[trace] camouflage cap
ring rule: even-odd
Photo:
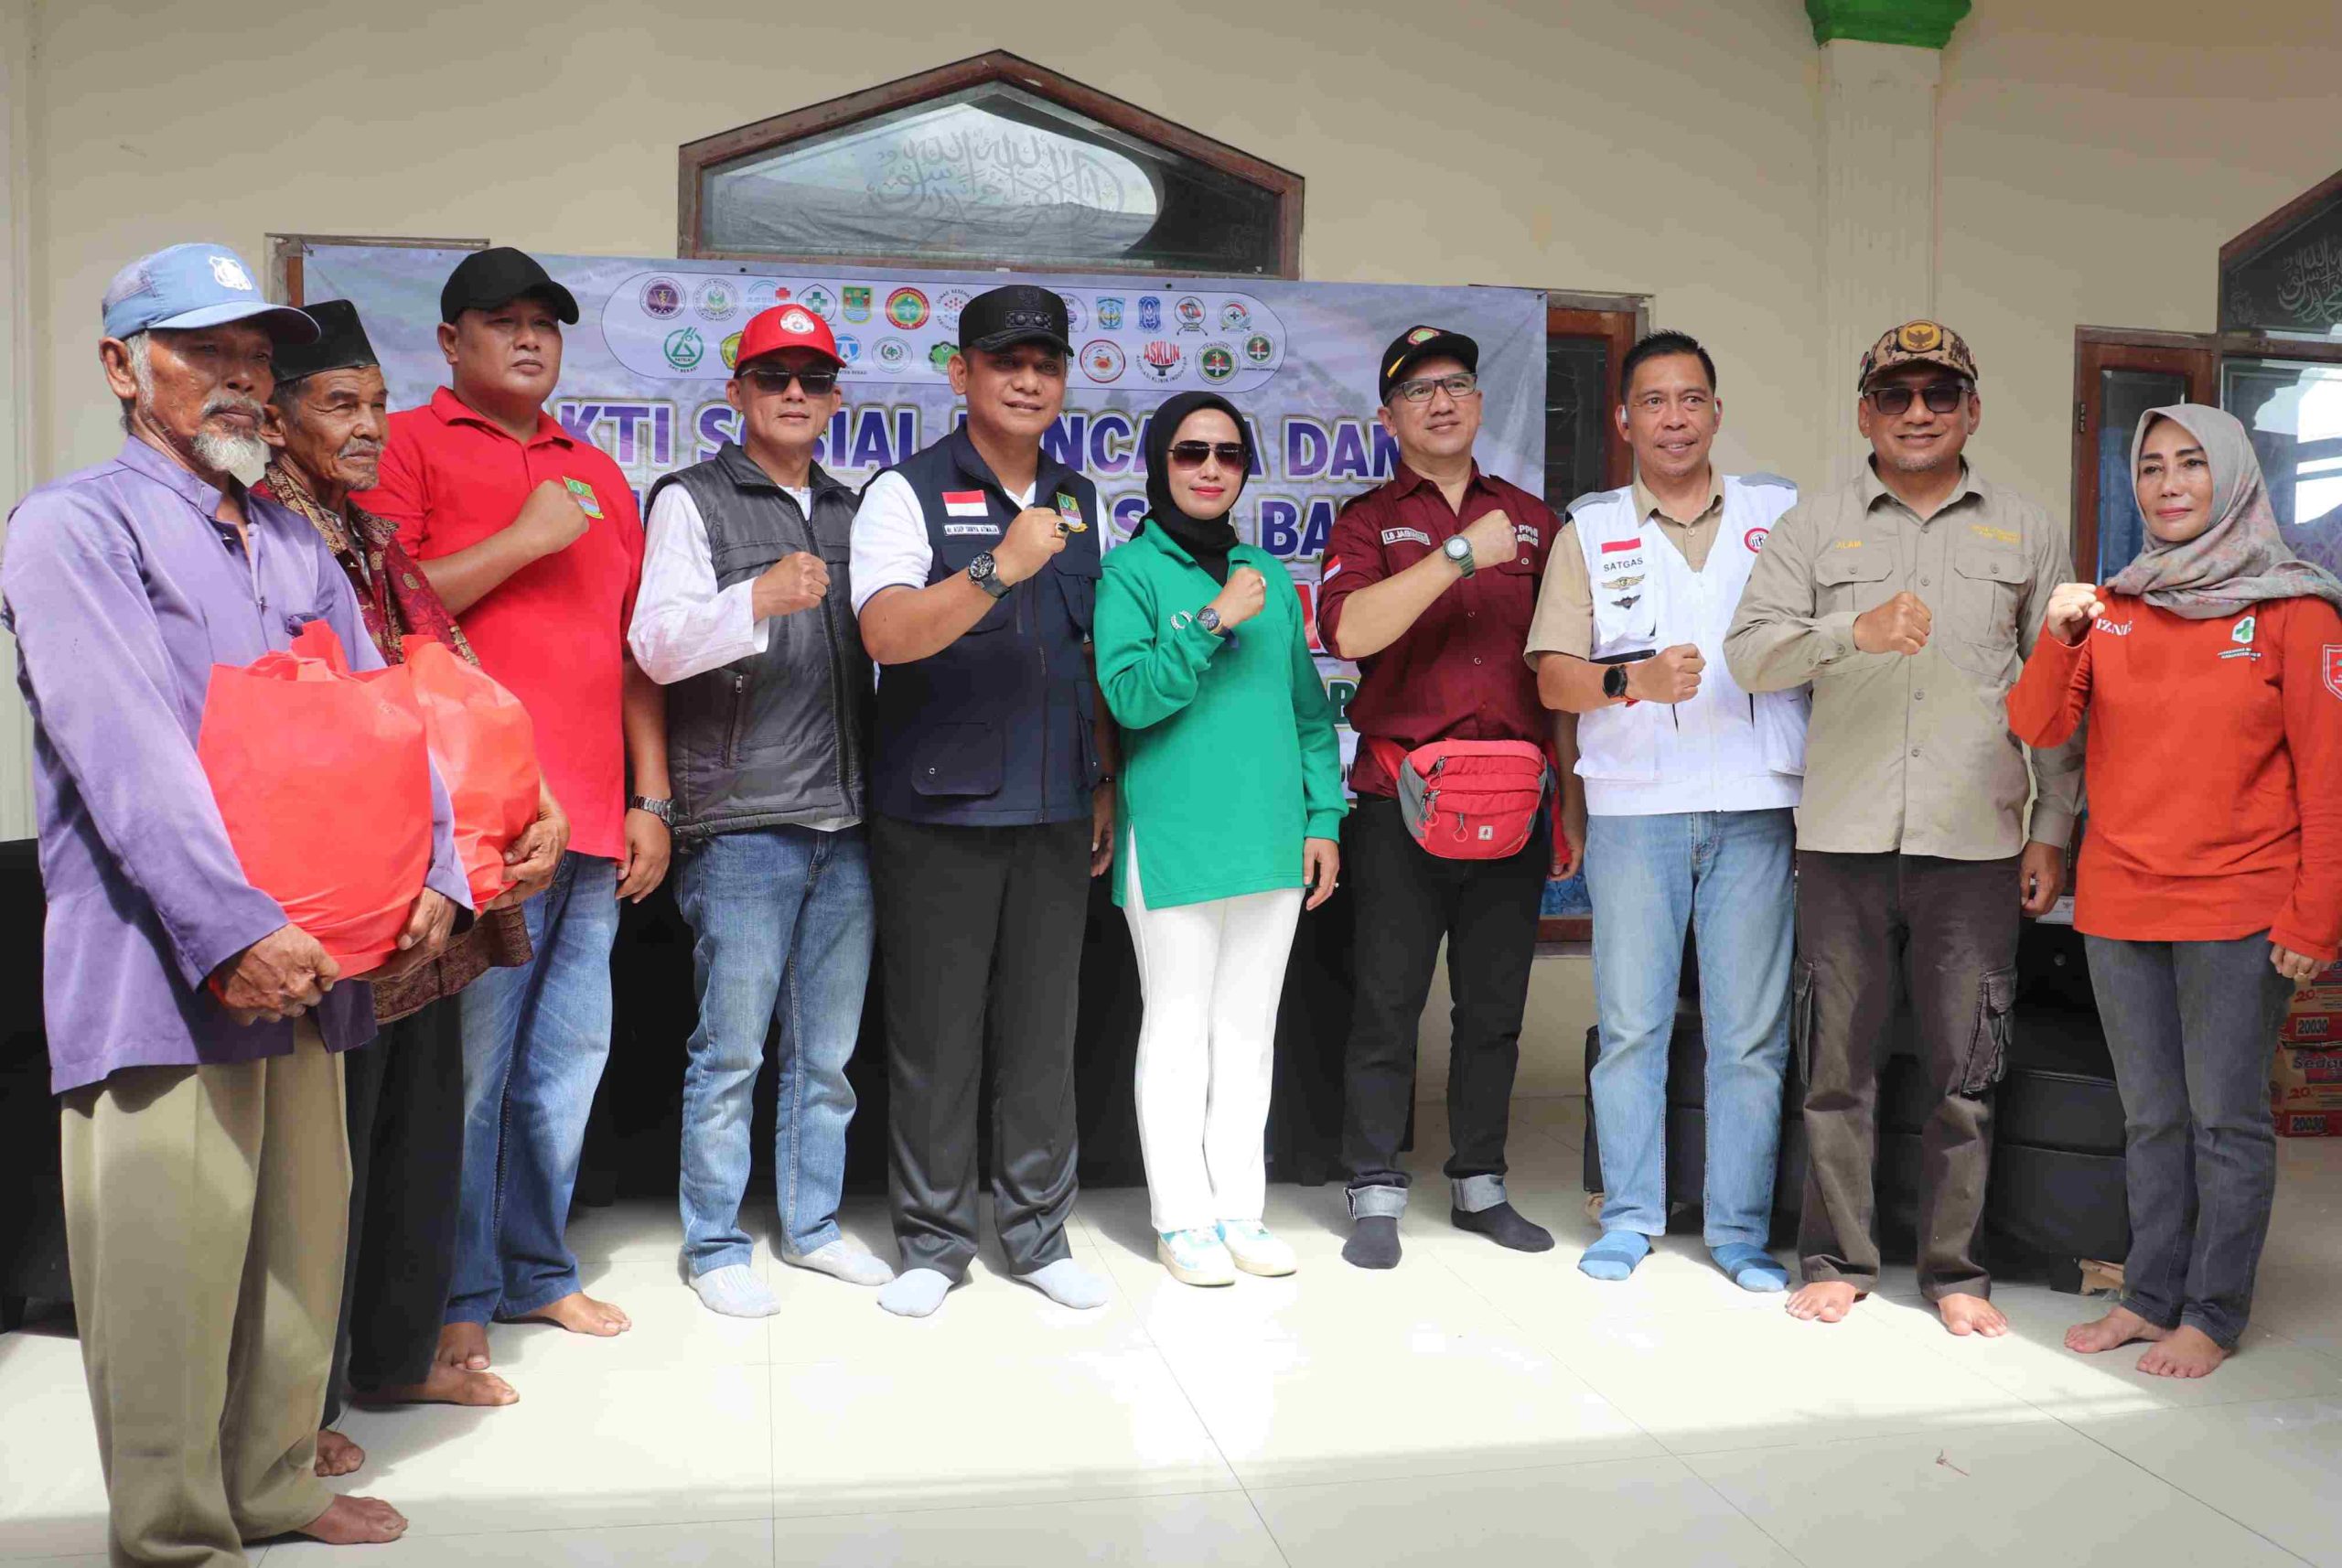
[[[1888,330],[1863,355],[1857,388],[1866,389],[1875,375],[1910,363],[1937,364],[1973,381],[1978,380],[1976,362],[1966,342],[1955,332],[1932,320],[1916,319]]]

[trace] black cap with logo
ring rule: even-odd
[[[509,247],[492,247],[470,253],[454,269],[442,290],[442,322],[454,323],[466,309],[490,309],[524,295],[538,297],[552,306],[562,323],[575,326],[581,317],[573,294],[554,280],[537,261],[521,251]]]
[[[1069,313],[1063,298],[1053,291],[1037,285],[1005,285],[977,295],[960,313],[960,346],[962,350],[995,351],[1024,342],[1046,342],[1069,358],[1071,354]]]
[[[1464,334],[1420,324],[1406,330],[1395,338],[1381,356],[1378,402],[1388,404],[1393,387],[1405,378],[1406,372],[1422,360],[1436,357],[1456,359],[1468,371],[1477,373],[1478,349],[1476,341]]]
[[[302,307],[318,326],[319,337],[312,343],[276,347],[272,356],[274,379],[281,384],[333,370],[370,367],[381,363],[352,301],[337,299],[307,303]]]

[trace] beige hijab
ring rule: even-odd
[[[2319,566],[2297,558],[2280,534],[2257,455],[2243,424],[2225,411],[2205,405],[2183,404],[2147,410],[2134,432],[2131,457],[2134,485],[2144,435],[2157,419],[2169,419],[2188,432],[2205,451],[2212,473],[2212,525],[2194,539],[2177,544],[2162,541],[2148,529],[2142,553],[2103,587],[2110,592],[2135,596],[2188,619],[2217,619],[2238,616],[2262,601],[2305,596],[2322,597],[2342,609],[2342,582]]]

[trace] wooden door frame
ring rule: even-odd
[[[2099,469],[2096,434],[2102,422],[2102,372],[2111,368],[2181,375],[2188,386],[2187,401],[2218,406],[2221,342],[2214,335],[2080,326],[2075,329],[2074,413],[2069,537],[2076,569],[2085,580],[2094,580],[2098,557]]]

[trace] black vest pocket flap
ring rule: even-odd
[[[1004,778],[1004,742],[1000,726],[983,723],[948,723],[937,725],[918,738],[913,752],[913,785],[919,794],[930,796],[986,796],[999,793]]]

